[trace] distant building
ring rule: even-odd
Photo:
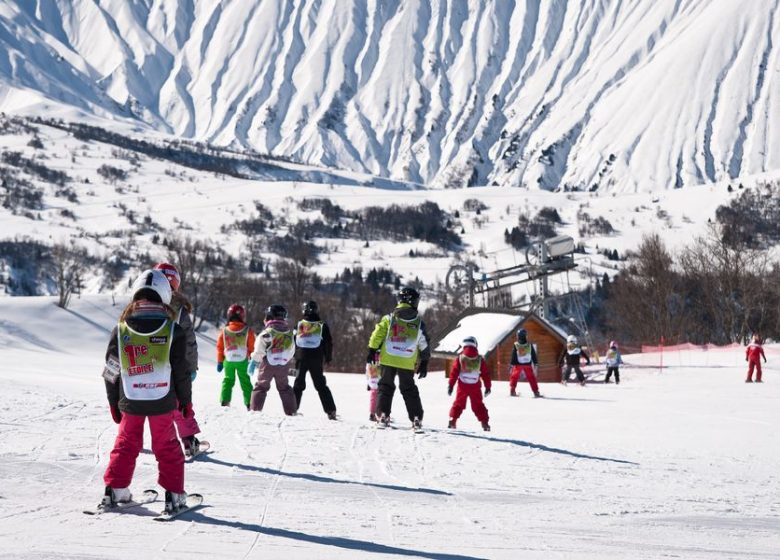
[[[432,344],[432,357],[443,359],[448,373],[460,348],[461,341],[467,336],[473,336],[477,339],[480,353],[484,356],[495,379],[508,380],[512,350],[517,330],[522,327],[528,331],[528,340],[535,345],[539,364],[537,378],[539,382],[561,382],[561,370],[558,364],[560,358],[566,347],[566,334],[536,314],[497,309],[469,308],[459,315],[441,334]]]

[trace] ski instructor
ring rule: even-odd
[[[396,295],[397,305],[393,312],[383,317],[374,329],[369,341],[366,362],[372,365],[376,360],[375,355],[379,351],[380,378],[378,386],[378,421],[386,427],[389,423],[392,401],[395,389],[395,377],[398,376],[400,393],[403,397],[413,429],[420,430],[423,417],[423,410],[418,388],[414,380],[415,367],[420,379],[427,375],[427,368],[430,357],[430,350],[425,326],[417,310],[421,294],[412,287],[403,287]]]

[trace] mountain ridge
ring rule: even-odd
[[[780,143],[774,142],[769,123],[780,99],[780,58],[772,37],[780,35],[778,1],[749,3],[696,0],[630,1],[613,5],[588,0],[535,2],[334,2],[157,2],[144,3],[40,0],[0,8],[0,110],[27,113],[76,109],[85,114],[132,121],[176,136],[437,187],[503,185],[556,190],[651,191],[730,179],[780,168]]]

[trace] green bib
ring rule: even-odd
[[[140,333],[132,329],[125,323],[120,323],[117,330],[120,370],[123,388],[126,397],[131,400],[157,400],[166,396],[170,390],[171,386],[170,348],[172,343],[174,328],[174,323],[167,319],[164,324],[156,331],[152,333]]]

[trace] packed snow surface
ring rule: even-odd
[[[775,559],[780,548],[779,442],[776,434],[780,351],[770,346],[764,385],[744,384],[745,367],[743,350],[666,353],[659,371],[660,355],[625,356],[620,385],[602,385],[603,366],[590,367],[588,386],[542,385],[543,399],[532,399],[521,385],[522,398],[509,398],[507,384],[498,382],[487,400],[493,431],[485,434],[468,409],[454,432],[445,428],[450,404],[443,375],[435,371],[419,383],[426,412],[424,435],[409,431],[401,396],[394,401],[395,429],[380,431],[368,424],[368,399],[363,375],[328,374],[341,419],[327,420],[310,385],[303,397],[301,416],[285,417],[273,388],[263,413],[248,413],[240,407],[221,408],[217,401],[221,375],[215,372],[213,333],[200,334],[201,368],[194,386],[194,404],[204,439],[211,441],[213,452],[186,467],[186,489],[205,494],[207,506],[166,525],[150,521],[161,505],[93,518],[81,512],[97,504],[103,492],[102,476],[116,431],[108,411],[100,374],[108,333],[121,308],[106,297],[83,297],[66,310],[58,309],[49,298],[5,298],[0,301],[0,379],[4,390],[0,408],[0,556],[10,558],[283,558],[288,560],[317,558],[540,559],[632,558]],[[141,453],[132,486],[134,493],[157,485],[154,456]]]
[[[199,0],[128,2],[122,0],[31,0],[0,3],[0,111],[118,119],[184,137],[294,157],[303,161],[437,186],[496,184],[551,189],[564,185],[615,191],[656,191],[759,173],[780,168],[780,143],[771,122],[780,109],[779,0],[632,0],[608,2],[590,0],[510,1],[380,0],[264,1],[219,2]]]

